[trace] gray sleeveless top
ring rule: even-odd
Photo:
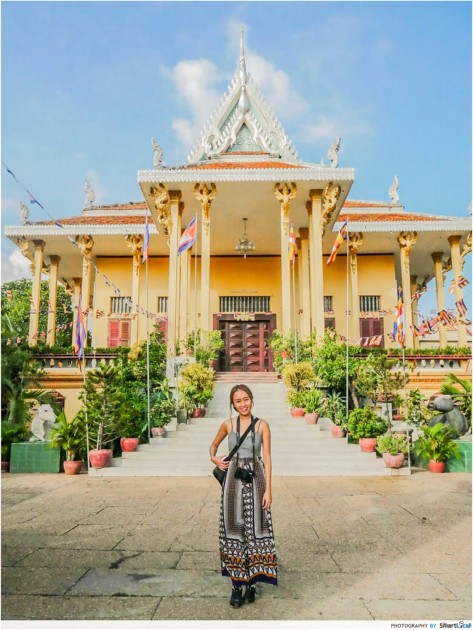
[[[242,458],[244,457],[249,458],[253,458],[253,450],[251,432],[250,431],[235,455],[234,458],[238,457]],[[232,419],[232,430],[228,436],[228,450],[229,452],[237,445],[236,426],[236,419]],[[260,420],[257,421],[255,428],[255,457],[259,457],[261,454],[261,446],[262,442],[261,435],[259,432]],[[245,432],[240,430],[240,436]]]

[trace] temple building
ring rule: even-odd
[[[170,357],[180,342],[196,329],[221,331],[226,344],[218,365],[218,371],[273,371],[268,339],[275,329],[288,335],[295,330],[304,337],[331,327],[354,343],[392,347],[396,344],[388,335],[393,329],[399,286],[403,292],[405,347],[416,348],[424,341],[417,311],[418,298],[430,280],[435,279],[437,311],[445,314],[449,287],[444,286],[445,271],[452,270],[455,303],[463,301],[462,273],[466,255],[471,251],[471,222],[469,217],[436,216],[409,211],[400,202],[396,177],[384,201],[359,201],[349,198],[356,170],[339,165],[340,138],[335,140],[326,158],[317,164],[303,162],[247,70],[242,45],[238,67],[231,83],[182,166],[166,166],[160,146],[153,140],[153,168],[138,171],[138,181],[144,199],[135,203],[96,206],[92,189],[88,188],[85,206],[78,216],[7,226],[4,232],[32,262],[33,288],[29,335],[30,346],[37,344],[41,274],[49,275],[50,299],[47,344],[55,344],[55,291],[59,282],[72,292],[74,306],[86,311],[92,346],[99,348],[129,345],[144,338],[155,322],[166,332]],[[467,320],[456,312],[449,314],[449,321],[435,321],[439,347],[447,346],[448,323],[456,329],[455,343],[465,347],[470,340]],[[193,246],[179,254],[179,244],[184,228],[196,217],[198,234]],[[334,261],[327,266],[336,235],[343,228],[347,238]],[[290,260],[289,247],[293,234],[297,250],[294,260]]]

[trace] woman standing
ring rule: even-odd
[[[219,537],[222,574],[231,578],[233,587],[230,602],[233,607],[240,607],[244,601],[251,603],[255,600],[256,591],[254,584],[259,581],[277,585],[277,560],[275,549],[270,508],[272,502],[271,485],[271,451],[270,432],[268,421],[252,417],[253,395],[247,385],[235,385],[230,392],[230,410],[234,409],[238,413],[238,417],[225,420],[220,427],[209,449],[211,460],[220,470],[228,470],[222,487]],[[248,427],[252,428],[230,462],[216,455],[219,446],[227,435],[229,452],[238,443]],[[244,595],[242,591],[243,584],[246,588]]]

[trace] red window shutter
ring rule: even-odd
[[[158,327],[158,329],[164,336],[165,341],[167,341],[167,319],[161,319],[157,321]]]
[[[366,318],[360,318],[359,323],[360,321],[360,337],[367,337],[371,336],[371,320]]]
[[[334,330],[335,330],[335,318],[325,318],[324,321],[324,327],[325,329],[330,328]]]
[[[119,345],[123,346],[127,346],[129,345],[130,337],[130,321],[128,320],[123,320],[119,323],[121,323],[120,334],[120,338]]]
[[[116,319],[110,319],[108,325],[108,347],[117,347],[119,338],[120,326],[120,320]]]

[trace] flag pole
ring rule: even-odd
[[[150,346],[149,323],[149,250],[149,224],[148,227],[148,239],[145,266],[146,302],[146,309],[147,313],[146,318],[146,350],[147,372],[147,414],[148,436],[148,443],[150,443],[151,435],[150,405]],[[148,223],[148,206],[146,212],[146,220]]]
[[[197,225],[197,211],[196,213],[196,236],[195,241],[193,245],[194,249],[194,359],[196,362],[197,333],[197,238],[198,234]]]
[[[347,217],[346,230],[346,241],[347,245],[346,260],[346,393],[346,401],[345,405],[346,409],[345,418],[348,423],[349,392],[349,220]]]
[[[297,331],[296,308],[296,296],[295,273],[295,267],[294,256],[292,262],[292,273],[293,295],[293,302],[294,324],[294,331],[295,353],[295,358],[296,364],[298,361],[298,338]]]

